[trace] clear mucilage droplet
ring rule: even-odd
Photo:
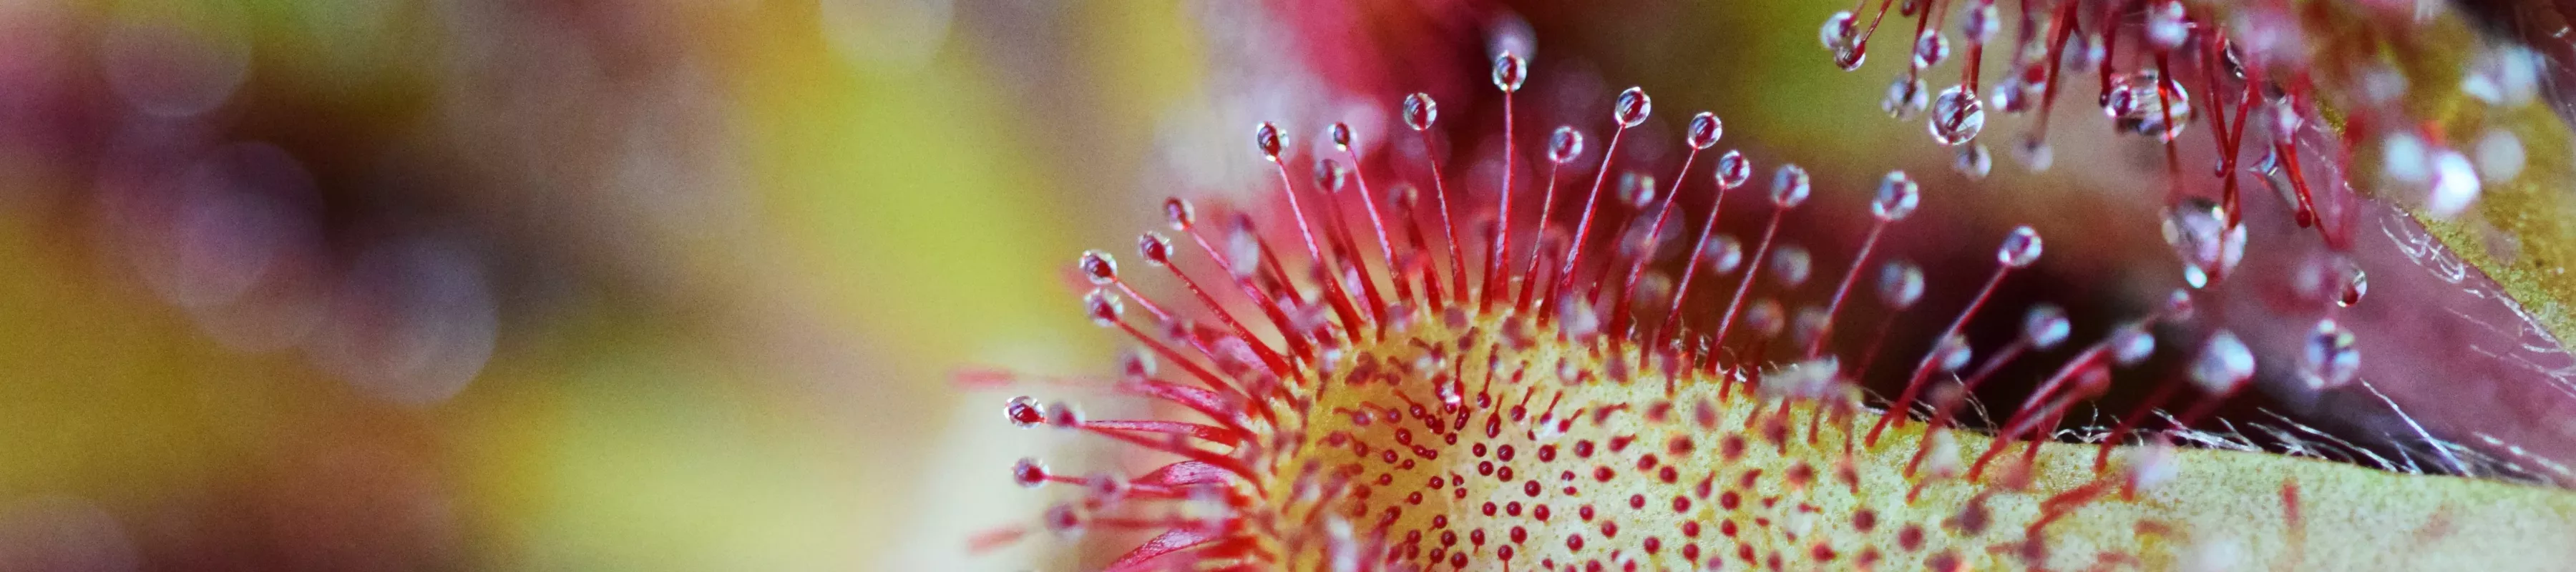
[[[1771,298],[1764,298],[1755,301],[1745,308],[1744,321],[1747,328],[1753,332],[1757,339],[1769,339],[1777,337],[1788,326],[1786,313],[1778,301]]]
[[[1721,190],[1736,188],[1746,183],[1751,175],[1752,165],[1740,152],[1731,150],[1720,157],[1715,170],[1715,178]]]
[[[2018,226],[2008,235],[1998,250],[1998,261],[2007,266],[2015,268],[2023,268],[2035,263],[2042,253],[2043,245],[2041,238],[2035,230],[2028,226]]]
[[[1640,87],[1631,87],[1620,93],[1614,106],[1614,120],[1624,127],[1633,128],[1643,123],[1651,113],[1651,99]]]
[[[2476,202],[2481,193],[2481,185],[2473,163],[2465,154],[2443,146],[2430,154],[2431,175],[2424,203],[2426,213],[2437,219],[2447,219],[2461,214]]]
[[[1860,67],[1867,54],[1862,48],[1855,15],[1848,11],[1842,11],[1830,16],[1819,31],[1819,39],[1823,47],[1834,54],[1834,62],[1836,66],[1846,71],[1854,70]]]
[[[2053,164],[2053,152],[2050,146],[2036,134],[2032,134],[2021,139],[2014,147],[2014,153],[2027,169],[2033,172],[2043,172],[2049,169]]]
[[[1694,149],[1704,150],[1712,146],[1723,136],[1723,122],[1712,113],[1702,112],[1692,117],[1690,122],[1686,142]]]
[[[1196,222],[1194,205],[1185,199],[1177,198],[1167,198],[1162,206],[1167,221],[1173,230],[1180,231],[1186,231],[1192,228]]]
[[[2023,333],[2024,341],[2036,350],[2048,350],[2065,341],[2071,335],[2071,321],[2063,309],[2052,304],[2041,303],[2031,307],[2025,315]]]
[[[2221,330],[2210,336],[2192,365],[2190,372],[2191,379],[2205,395],[2224,395],[2232,393],[2250,379],[2256,370],[2255,357],[2247,346],[2229,331]]]
[[[1730,235],[1717,235],[1712,237],[1707,251],[1702,254],[1702,260],[1714,274],[1721,275],[1729,274],[1742,265],[1743,259],[1741,242]]]
[[[2329,317],[2321,321],[2304,343],[2300,363],[2301,378],[2311,389],[2320,390],[2340,388],[2352,382],[2358,371],[2360,357],[2353,334]]]
[[[1809,175],[1803,168],[1793,164],[1780,167],[1775,173],[1770,199],[1780,208],[1788,208],[1797,206],[1807,199],[1811,192],[1811,183]]]
[[[1980,3],[1966,10],[1963,15],[1962,32],[1966,40],[1974,45],[1990,44],[2000,27],[1999,12],[1993,1],[1989,0]]]
[[[1411,128],[1418,131],[1429,129],[1437,119],[1437,102],[1426,93],[1415,93],[1405,97],[1402,103],[1402,119]]]
[[[2026,112],[2032,108],[2033,94],[2022,82],[2018,76],[2009,76],[1991,87],[1990,104],[1997,110],[2005,114],[2018,114]]]
[[[2359,265],[2348,258],[2339,258],[2340,263],[2337,267],[2337,275],[2340,288],[2336,294],[2335,303],[2341,307],[2350,307],[2359,303],[2368,292],[2368,275]]]
[[[1887,89],[1885,97],[1882,102],[1882,110],[1892,118],[1904,119],[1921,112],[1929,106],[1931,93],[1923,80],[1911,73],[1894,79]]]
[[[2197,311],[2197,302],[2193,296],[2192,290],[2185,288],[2176,288],[2170,292],[2165,305],[2162,310],[2168,319],[2186,321],[2194,319]]]
[[[2190,27],[2185,18],[2185,10],[2180,0],[2154,0],[2149,3],[2146,13],[2146,37],[2150,45],[2164,51],[2169,51],[2180,47],[2189,37]]]
[[[1085,297],[1085,306],[1088,314],[1096,324],[1106,328],[1118,325],[1123,311],[1123,303],[1120,299],[1101,290],[1096,289],[1089,292]]]
[[[1496,57],[1492,74],[1493,83],[1500,90],[1508,93],[1518,91],[1526,79],[1527,61],[1514,53],[1506,52]]]
[[[1836,55],[1836,65],[1846,71],[1856,70],[1865,62],[1866,52],[1861,50],[1857,44],[1838,51]]]
[[[1830,322],[1830,316],[1821,308],[1810,306],[1801,309],[1795,313],[1790,329],[1792,342],[1802,346],[1814,344],[1825,333]]]
[[[1822,46],[1828,50],[1839,50],[1857,40],[1858,31],[1855,13],[1848,11],[1840,11],[1830,15],[1820,30],[1819,39]]]
[[[1913,47],[1912,62],[1914,67],[1919,69],[1932,67],[1946,60],[1951,52],[1951,48],[1945,36],[1934,30],[1926,30],[1916,41]]]
[[[2265,155],[2247,167],[2248,171],[2256,176],[2266,188],[2272,191],[2286,204],[2297,204],[2296,190],[2284,170],[2283,158],[2276,147],[2266,147]]]
[[[2135,365],[2142,362],[2153,354],[2156,344],[2155,336],[2148,329],[2144,323],[2132,321],[2115,328],[2108,345],[2111,350],[2114,363],[2125,366]]]
[[[2077,70],[2096,69],[2107,56],[2107,45],[2104,37],[2096,33],[2073,34],[2062,55],[2061,62],[2062,68],[2069,68]]]
[[[1934,98],[1928,123],[1929,131],[1937,142],[1947,146],[1954,146],[1974,140],[1984,127],[1985,119],[1983,104],[1975,94],[1962,86],[1953,86],[1944,90]]]
[[[1921,269],[1912,263],[1900,260],[1887,262],[1882,266],[1877,290],[1881,300],[1893,309],[1904,309],[1919,301],[1925,290],[1925,281]]]
[[[1036,488],[1046,483],[1050,475],[1046,467],[1040,462],[1032,458],[1023,458],[1016,462],[1012,470],[1012,474],[1015,482],[1025,488]]]
[[[1018,396],[1006,401],[1005,413],[1006,417],[1014,426],[1021,428],[1030,428],[1045,422],[1045,414],[1034,398],[1027,396]]]
[[[1330,194],[1338,194],[1346,188],[1349,179],[1348,172],[1338,161],[1331,159],[1324,159],[1317,162],[1315,168],[1315,174],[1316,186]]]
[[[2244,254],[2246,230],[2242,224],[2230,224],[2228,212],[2214,200],[2194,197],[2185,200],[2168,211],[2162,225],[2163,236],[2182,261],[2186,285],[2200,289],[2232,271]]]
[[[1286,143],[1285,137],[1274,123],[1265,121],[1257,125],[1254,137],[1257,151],[1261,153],[1265,159],[1274,162],[1280,161]]]
[[[1584,146],[1584,139],[1580,132],[1569,126],[1561,126],[1555,130],[1550,139],[1548,152],[1550,161],[1561,165],[1571,161],[1582,153]]]
[[[1953,162],[1953,169],[1973,179],[1983,179],[1991,171],[1992,159],[1989,151],[1983,143],[1971,143],[1971,144],[1959,146]]]
[[[1081,255],[1077,264],[1078,268],[1090,282],[1096,285],[1108,285],[1117,281],[1117,267],[1115,259],[1108,253],[1097,250],[1088,250]]]
[[[1804,248],[1792,245],[1784,245],[1775,249],[1770,257],[1771,267],[1768,272],[1784,289],[1792,289],[1803,284],[1812,274],[1812,257]]]
[[[2277,86],[2267,86],[2264,96],[2266,100],[2264,107],[2269,111],[2266,115],[2272,120],[2266,123],[2276,140],[2288,140],[2296,137],[2299,130],[2305,126],[2306,120],[2299,112],[2295,102],[2286,92],[2275,93],[2269,88]]]
[[[1067,538],[1077,538],[1082,534],[1087,517],[1071,504],[1058,504],[1050,508],[1041,519],[1047,528],[1054,534]]]
[[[1942,372],[1954,372],[1964,367],[1973,356],[1973,350],[1965,337],[1957,334],[1950,334],[1939,341],[1930,353],[1931,360]]]
[[[2170,141],[2181,136],[2195,113],[2188,91],[2177,82],[2163,81],[2154,70],[2142,70],[2115,78],[2104,108],[2106,114],[2114,120],[2114,125],[2120,132],[2158,137],[2160,141]]]
[[[1659,190],[1655,177],[1647,173],[1635,171],[1622,172],[1614,197],[1621,203],[1633,208],[1642,208],[1653,202]]]
[[[1138,241],[1139,252],[1143,259],[1150,265],[1158,267],[1169,266],[1172,252],[1172,246],[1168,238],[1157,232],[1148,231],[1140,235]]]
[[[1902,219],[1908,216],[1918,207],[1920,199],[1920,185],[1915,182],[1903,171],[1892,171],[1883,178],[1871,206],[1872,215],[1880,221],[1893,221]]]
[[[1992,105],[2005,114],[2020,114],[2036,110],[2045,97],[2049,73],[2044,63],[2046,59],[2043,46],[2043,52],[2032,56],[2029,64],[2022,67],[2020,72],[2009,76],[1993,88],[1994,95],[1990,98]]]

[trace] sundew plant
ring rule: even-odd
[[[1032,541],[1104,546],[1103,570],[2561,570],[2576,566],[2576,476],[2551,458],[2491,433],[2425,429],[2382,385],[2443,381],[2390,379],[2365,366],[2372,329],[2351,323],[2370,304],[2414,305],[2433,288],[2370,283],[2442,259],[2461,272],[2442,293],[2499,299],[2550,349],[2561,334],[2558,197],[2537,190],[2567,183],[2565,128],[2536,94],[2550,65],[2533,49],[2480,32],[2466,14],[2432,4],[2138,0],[1864,0],[1847,8],[1819,4],[1812,74],[1886,73],[1883,103],[1852,116],[1919,123],[1921,138],[1877,144],[1939,147],[1955,159],[1938,177],[1887,166],[1844,177],[1734,146],[1720,112],[1694,112],[1665,132],[1646,88],[1625,88],[1559,126],[1535,124],[1514,104],[1542,65],[1506,47],[1489,53],[1493,124],[1452,127],[1427,91],[1383,103],[1398,123],[1380,134],[1343,124],[1252,124],[1244,145],[1274,176],[1232,202],[1177,195],[1160,205],[1168,227],[1143,233],[1130,251],[1081,253],[1081,312],[1131,345],[1115,374],[1068,380],[977,370],[966,385],[1035,394],[996,400],[1007,422],[1036,431],[1069,431],[1119,444],[1120,459],[1024,459],[1008,471],[1038,510],[966,542],[975,550]],[[2157,236],[2172,274],[2108,276],[2126,295],[2073,287],[2039,270],[2045,260],[2074,256],[2031,223],[1966,236],[1905,234],[1932,209],[1977,210],[1982,186],[2093,160],[2060,146],[2151,157],[2157,217],[2090,220],[2100,233]],[[2266,407],[2334,397],[2388,406],[2379,431],[2324,429]],[[2452,249],[2482,230],[2524,236],[2512,259]],[[1150,402],[1148,416],[1088,418],[1082,400]],[[1452,139],[1493,132],[1500,152],[1470,157]],[[1827,200],[1829,181],[1862,180],[1847,200]],[[1119,472],[1124,459],[1150,459],[1151,471]]]

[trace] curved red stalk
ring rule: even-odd
[[[1572,237],[1572,246],[1549,288],[1548,296],[1540,302],[1539,319],[1543,324],[1552,319],[1551,311],[1559,304],[1565,284],[1570,281],[1584,254],[1584,249],[1597,208],[1601,192],[1609,172],[1614,168],[1617,152],[1628,128],[1624,123],[1618,127],[1606,149],[1600,168],[1586,200],[1582,218]]]

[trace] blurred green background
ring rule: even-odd
[[[953,390],[949,375],[968,363],[1060,374],[1103,370],[1109,344],[1076,314],[1061,272],[1079,243],[1115,243],[1146,214],[1131,187],[1168,109],[1197,95],[1200,61],[1193,17],[1173,2],[953,4],[944,0],[465,2],[386,0],[35,1],[0,6],[0,332],[0,566],[3,570],[904,570],[1009,568],[1024,554],[966,555],[967,536],[1027,518],[1037,506],[1008,495],[1008,463],[1042,448],[997,419],[999,397]]]

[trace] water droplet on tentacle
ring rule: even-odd
[[[2230,224],[2229,215],[2221,205],[2210,199],[2194,197],[2185,200],[2168,211],[2162,225],[2163,236],[2182,261],[2185,283],[2194,288],[2203,288],[2214,280],[2230,273],[2244,255],[2246,228],[2241,224]]]
[[[2156,344],[2155,336],[2141,322],[2131,322],[2116,328],[2109,341],[2114,363],[2125,366],[2138,364],[2153,354]]]
[[[1117,267],[1114,257],[1104,251],[1090,250],[1082,254],[1078,263],[1078,268],[1094,285],[1107,285],[1117,281]]]
[[[2005,239],[1998,251],[1998,259],[2002,264],[2016,268],[2026,267],[2036,262],[2042,253],[2043,247],[2042,240],[2035,230],[2028,226],[2018,226]]]
[[[1877,291],[1880,299],[1890,307],[1896,309],[1903,309],[1909,307],[1921,298],[1925,290],[1925,280],[1920,268],[1908,262],[1902,261],[1891,261],[1882,266]]]
[[[1188,200],[1177,198],[1167,198],[1163,205],[1163,211],[1167,221],[1175,231],[1187,231],[1195,225],[1195,212],[1194,207]]]
[[[2073,34],[2063,52],[2061,63],[2063,68],[2069,68],[2079,70],[2096,69],[2107,55],[2106,42],[2102,36],[2093,33]]]
[[[1689,125],[1688,135],[1686,141],[1693,149],[1706,149],[1714,145],[1723,136],[1723,122],[1712,113],[1702,112],[1693,117]]]
[[[1893,118],[1904,119],[1921,112],[1930,104],[1930,90],[1921,78],[1912,74],[1908,74],[1894,79],[1887,89],[1885,97],[1882,102],[1882,110]]]
[[[1044,484],[1050,476],[1045,466],[1034,458],[1022,458],[1014,466],[1012,470],[1013,479],[1016,483],[1025,488],[1035,488]]]
[[[2189,91],[2179,83],[2163,81],[2153,69],[2115,77],[2104,108],[2105,113],[2114,120],[2114,127],[2124,133],[2154,136],[2163,141],[2170,141],[2180,136],[2189,124],[2195,112]]]
[[[1267,161],[1278,162],[1282,160],[1281,155],[1286,144],[1285,137],[1274,123],[1265,121],[1257,125],[1254,137],[1256,148]]]
[[[1983,179],[1990,172],[1992,160],[1988,149],[1981,143],[1973,143],[1969,145],[1960,146],[1954,158],[1953,169],[1973,179]]]
[[[1749,161],[1740,152],[1731,150],[1720,157],[1715,170],[1715,178],[1721,190],[1739,187],[1746,183],[1749,179],[1752,167]]]
[[[1965,336],[1957,334],[1951,334],[1941,339],[1932,350],[1932,363],[1936,364],[1939,372],[1954,372],[1964,368],[1971,359],[1974,353]]]
[[[1622,172],[1614,197],[1621,203],[1633,208],[1642,209],[1653,202],[1659,190],[1655,177],[1647,173],[1635,171]]]
[[[1405,97],[1402,103],[1402,117],[1407,126],[1417,131],[1427,130],[1435,123],[1438,114],[1437,103],[1426,93],[1415,93]]]
[[[2185,19],[2185,10],[2180,0],[2153,0],[2146,12],[2146,37],[2150,45],[2161,51],[2171,51],[2181,46],[2189,37],[2190,26]]]
[[[2206,395],[2224,395],[2231,394],[2249,380],[2255,372],[2255,357],[2247,346],[2229,331],[2221,330],[2210,336],[2190,369],[2191,381]]]
[[[2301,379],[2312,389],[2319,390],[2339,388],[2349,384],[2356,376],[2360,358],[2353,334],[2331,318],[2322,320],[2304,343],[2300,364]]]
[[[1582,153],[1584,145],[1584,139],[1580,132],[1570,127],[1561,126],[1554,131],[1549,141],[1549,158],[1551,162],[1561,165],[1571,161]]]
[[[2015,146],[2015,155],[2030,172],[2042,172],[2048,170],[2053,164],[2053,150],[2047,143],[2036,134],[2022,138]]]
[[[1985,121],[1983,104],[1974,93],[1963,86],[1951,86],[1934,98],[1928,123],[1929,131],[1938,143],[1953,146],[1968,142],[1976,138],[1983,129]]]
[[[1771,192],[1771,200],[1781,208],[1795,207],[1807,199],[1811,192],[1811,182],[1808,173],[1802,168],[1796,165],[1785,165],[1776,170]]]
[[[1085,305],[1087,313],[1095,323],[1104,327],[1116,326],[1123,311],[1123,304],[1119,298],[1104,291],[1095,289],[1088,293],[1085,297]]]
[[[2347,258],[2338,258],[2340,262],[2337,266],[2340,288],[2337,293],[2336,302],[2340,307],[2351,307],[2361,301],[2368,291],[2368,278],[2364,270]]]
[[[2463,154],[2455,150],[2442,147],[2431,154],[2431,179],[2425,202],[2426,212],[2436,218],[2445,219],[2455,216],[2467,210],[2478,198],[2481,193],[2481,186],[2472,161]]]
[[[1730,235],[1716,235],[1711,237],[1708,250],[1702,255],[1702,261],[1716,275],[1726,275],[1740,267],[1743,261],[1742,243]]]
[[[2071,335],[2071,321],[2064,310],[2054,305],[2042,303],[2035,305],[2028,310],[2023,321],[2023,340],[2035,350],[2048,350],[2065,341]]]
[[[1999,11],[1992,0],[1980,2],[1963,13],[1962,32],[1965,39],[1973,45],[1990,44],[2000,27]]]
[[[1149,265],[1158,267],[1167,266],[1170,262],[1170,257],[1172,253],[1172,246],[1168,238],[1156,232],[1146,232],[1139,236],[1138,245],[1140,254]]]
[[[1904,171],[1892,171],[1883,178],[1871,207],[1872,215],[1880,221],[1891,221],[1900,220],[1908,216],[1918,207],[1920,199],[1920,185],[1913,181]]]
[[[1492,73],[1492,79],[1495,86],[1503,92],[1517,92],[1526,79],[1527,61],[1514,53],[1506,52],[1496,57]]]
[[[1640,87],[1631,87],[1618,94],[1614,109],[1614,120],[1623,126],[1633,128],[1643,123],[1651,113],[1651,99]]]
[[[1855,15],[1849,11],[1840,11],[1829,17],[1819,31],[1819,39],[1825,49],[1833,53],[1835,66],[1847,71],[1858,69],[1866,57],[1866,53],[1862,48]]]
[[[1919,69],[1938,65],[1950,55],[1951,48],[1946,38],[1937,31],[1925,31],[1914,43],[1912,64]]]
[[[1820,30],[1819,40],[1823,47],[1829,50],[1839,50],[1857,40],[1856,15],[1849,11],[1839,11],[1829,16]]]
[[[1746,326],[1753,332],[1757,339],[1772,339],[1780,335],[1787,327],[1787,315],[1776,299],[1765,298],[1755,301],[1747,307],[1744,318]]]
[[[1048,529],[1061,537],[1069,539],[1079,537],[1083,531],[1086,518],[1073,504],[1058,504],[1048,510],[1042,520]]]
[[[1811,255],[1802,247],[1791,245],[1782,245],[1773,249],[1770,258],[1771,266],[1769,270],[1771,277],[1778,281],[1784,290],[1794,289],[1804,283],[1812,274],[1813,265]]]
[[[1349,179],[1349,171],[1337,161],[1332,159],[1324,159],[1316,163],[1315,174],[1316,187],[1328,193],[1337,194],[1344,190]]]
[[[1046,421],[1045,415],[1033,398],[1026,396],[1017,396],[1007,401],[1005,411],[1006,417],[1015,427],[1026,428],[1033,427]]]

